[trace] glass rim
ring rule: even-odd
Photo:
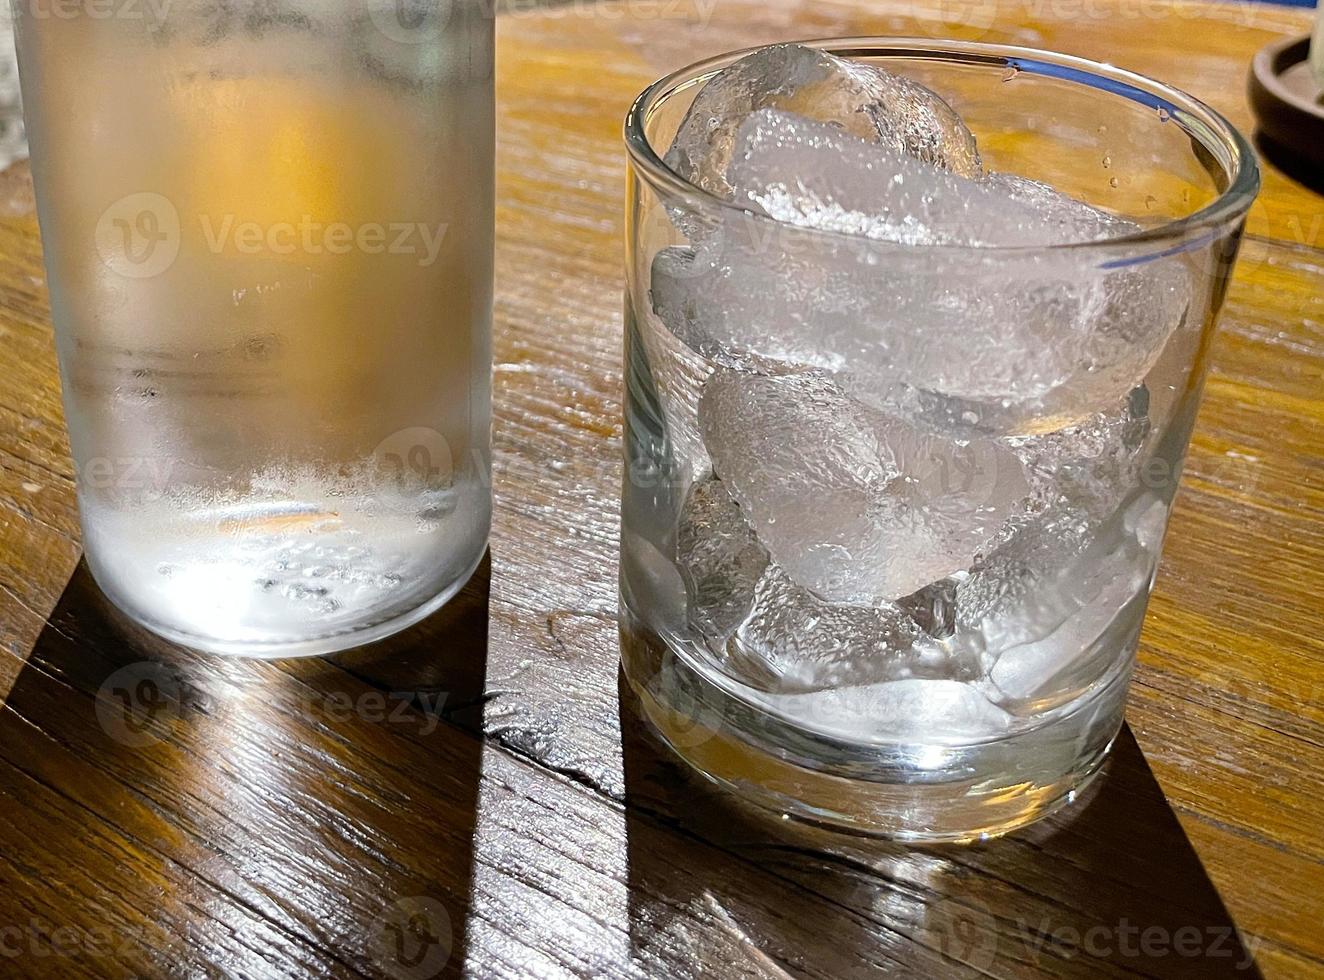
[[[1228,175],[1228,185],[1202,208],[1154,227],[1111,238],[1049,245],[988,245],[912,244],[871,238],[863,234],[794,225],[724,199],[683,177],[666,164],[647,136],[645,125],[655,105],[667,95],[703,78],[768,45],[757,45],[720,54],[685,66],[651,83],[633,102],[624,121],[624,138],[629,158],[652,186],[746,220],[793,228],[800,234],[885,248],[944,251],[1013,256],[1077,250],[1108,250],[1137,245],[1165,245],[1173,253],[1187,250],[1172,243],[1197,238],[1196,245],[1207,244],[1226,223],[1244,218],[1260,189],[1260,172],[1255,153],[1246,138],[1224,116],[1194,96],[1144,75],[1099,62],[1049,50],[1014,45],[900,36],[849,36],[790,41],[845,57],[885,54],[938,60],[952,54],[969,63],[1015,68],[1083,84],[1082,76],[1100,79],[1099,90],[1168,112],[1190,136],[1212,154]]]

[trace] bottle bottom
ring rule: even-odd
[[[84,500],[82,514],[87,562],[102,591],[128,617],[169,640],[207,652],[269,659],[323,655],[381,639],[427,617],[460,590],[481,561],[487,545],[488,510],[477,500],[443,509],[384,505],[381,499],[271,500],[158,514],[100,509]]]

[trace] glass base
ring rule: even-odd
[[[199,651],[227,656],[271,660],[324,656],[382,640],[424,620],[449,602],[467,583],[481,563],[487,551],[485,540],[476,556],[460,574],[421,602],[384,620],[367,622],[361,626],[327,635],[268,642],[226,639],[190,633],[155,621],[150,617],[135,612],[133,606],[115,593],[98,573],[96,561],[88,561],[89,567],[103,594],[124,615],[147,630],[172,642]]]
[[[792,818],[911,842],[970,842],[1002,835],[1045,817],[1075,800],[1101,767],[1120,729],[1133,658],[1133,645],[1089,695],[1052,713],[1044,724],[994,741],[960,745],[863,744],[843,741],[803,729],[732,696],[707,680],[623,606],[621,625],[622,662],[625,675],[648,722],[677,755],[707,779],[764,808]]]

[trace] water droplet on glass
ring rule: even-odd
[[[1109,186],[1113,188],[1119,187],[1119,180],[1116,176],[1109,178]]]
[[[1105,155],[1102,160],[1102,166],[1106,169],[1111,167],[1112,163],[1110,155]]]
[[[1163,106],[1159,106],[1157,109],[1157,114],[1160,122],[1167,122],[1171,117],[1169,110]]]
[[[1002,82],[1006,83],[1012,80],[1020,73],[1020,69],[1009,64],[1002,75]]]
[[[1157,198],[1152,195],[1147,195],[1145,198],[1144,203],[1147,209],[1152,209],[1157,202]]]

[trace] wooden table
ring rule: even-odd
[[[1249,950],[1267,977],[1324,976],[1324,485],[1324,202],[1270,164],[1223,319],[1207,393],[1142,644],[1127,733],[1092,799],[1050,823],[981,847],[908,849],[764,820],[688,780],[643,732],[618,684],[616,623],[617,496],[621,435],[622,115],[630,98],[656,75],[720,50],[800,36],[925,33],[1057,48],[1153,74],[1203,97],[1249,131],[1243,80],[1253,52],[1275,38],[1307,30],[1308,12],[1266,5],[1155,0],[584,0],[552,9],[521,2],[501,14],[496,392],[496,520],[489,563],[449,609],[400,639],[330,661],[261,663],[208,659],[149,638],[106,609],[83,567],[36,224],[23,164],[0,176],[0,877],[0,957],[13,975],[472,976],[717,977],[1233,975]]]

